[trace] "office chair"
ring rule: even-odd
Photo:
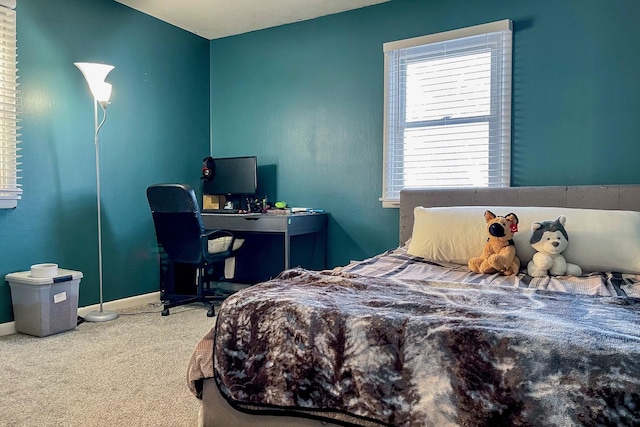
[[[236,248],[234,235],[229,230],[205,230],[199,206],[194,191],[190,186],[182,184],[156,184],[148,187],[146,192],[152,215],[161,256],[161,299],[164,305],[162,315],[167,316],[171,307],[196,302],[209,303],[208,317],[215,316],[214,303],[224,300],[228,295],[217,292],[217,284],[213,290],[210,284],[224,280],[224,264],[226,259],[231,257]],[[174,291],[181,285],[187,289],[187,294],[179,294]],[[191,289],[194,284],[196,289]]]

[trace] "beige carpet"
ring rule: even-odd
[[[0,426],[83,426],[196,426],[201,402],[186,388],[186,369],[192,350],[200,339],[213,327],[215,319],[206,317],[206,306],[195,304],[171,309],[171,316],[161,317],[159,304],[121,312],[119,319],[103,323],[82,323],[74,330],[42,338],[18,334],[0,338]]]

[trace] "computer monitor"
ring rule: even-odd
[[[243,157],[214,158],[214,163],[213,178],[204,184],[203,193],[209,195],[221,195],[232,196],[255,195],[257,192],[257,156],[246,156]]]

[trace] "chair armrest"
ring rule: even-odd
[[[219,237],[229,237],[234,238],[234,236],[232,232],[228,230],[222,229],[214,229],[210,230],[205,230],[205,233],[201,235],[201,237],[206,237],[208,241]]]

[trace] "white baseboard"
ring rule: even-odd
[[[145,294],[116,300],[103,303],[103,310],[115,310],[124,309],[154,303],[160,303],[160,292],[152,292],[154,293]],[[15,322],[13,321],[0,324],[0,336],[10,335],[16,333]],[[99,310],[100,306],[99,304],[92,305],[78,308],[78,315],[83,317],[88,313],[94,310]]]
[[[0,324],[0,336],[2,336],[11,335],[16,333],[15,326],[15,322],[11,321],[12,322],[8,322]]]
[[[152,292],[154,293],[145,294],[116,300],[103,303],[103,310],[114,310],[125,309],[137,306],[160,302],[160,292]],[[99,310],[100,306],[99,304],[94,304],[94,305],[82,307],[78,309],[78,315],[83,316],[83,317],[88,313],[94,310]]]

